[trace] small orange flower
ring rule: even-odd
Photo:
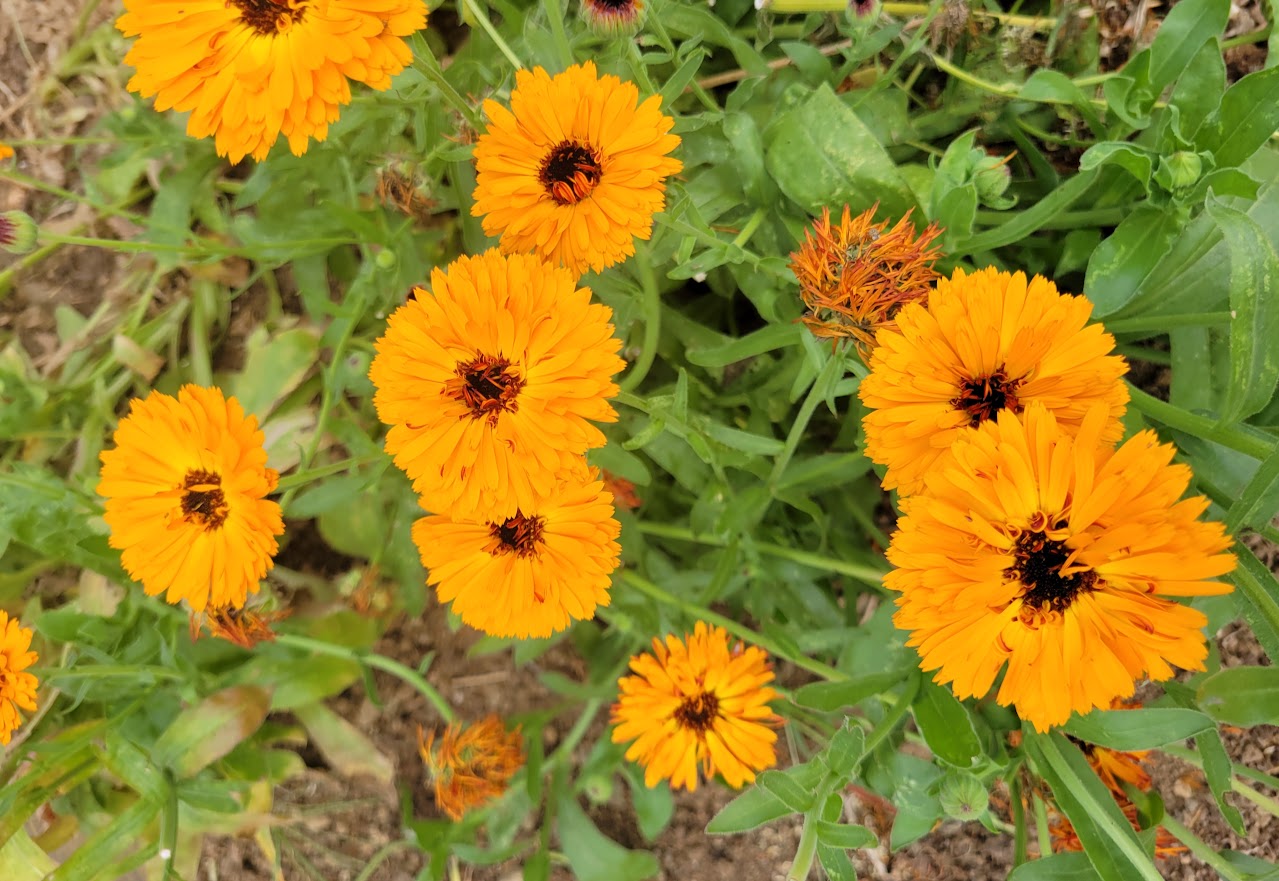
[[[1083,851],[1083,846],[1071,822],[1063,815],[1058,813],[1048,822],[1053,852],[1058,853],[1066,851]],[[1156,831],[1155,854],[1157,858],[1164,858],[1185,852],[1187,848],[1161,825]],[[1123,813],[1136,831],[1143,831],[1140,825],[1137,806],[1127,799],[1120,799],[1120,806]]]
[[[419,752],[430,776],[437,805],[453,820],[459,820],[469,811],[480,807],[504,793],[511,778],[525,762],[522,736],[518,728],[508,731],[498,716],[491,714],[480,721],[468,726],[458,723],[448,725],[436,746],[434,730],[428,736],[418,727]]]
[[[878,204],[854,218],[846,204],[839,224],[832,224],[829,209],[823,209],[822,218],[815,222],[800,250],[791,254],[791,268],[800,284],[801,297],[809,313],[801,319],[817,338],[853,338],[863,361],[868,361],[879,328],[895,326],[895,315],[907,303],[925,298],[938,275],[932,268],[941,251],[928,247],[941,231],[933,223],[917,236],[907,214],[889,231],[889,222],[872,223]]]
[[[33,712],[37,709],[36,696],[38,681],[34,675],[25,671],[38,660],[37,654],[29,649],[33,634],[30,628],[23,628],[18,620],[10,618],[7,612],[0,610],[0,744],[9,745],[12,733],[23,723],[18,710]]]
[[[15,153],[14,149],[8,144],[0,142],[0,161],[6,160],[13,157]]]
[[[630,510],[635,510],[642,504],[642,500],[638,495],[633,482],[613,474],[606,470],[601,470],[605,491],[612,493],[615,507]]]

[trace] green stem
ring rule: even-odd
[[[177,253],[193,257],[220,256],[253,256],[254,252],[249,248],[203,243],[192,245],[182,245],[144,241],[129,241],[73,235],[54,234],[42,230],[39,237],[42,241],[54,244],[75,245],[101,248],[129,253],[150,253],[154,252]],[[300,249],[321,246],[327,248],[348,244],[358,244],[354,240],[345,238],[324,238],[271,242],[273,248],[287,249],[294,248]]]
[[[805,816],[800,839],[795,856],[787,876],[787,881],[805,881],[809,876],[816,852],[818,811],[814,809],[809,811]]]
[[[521,70],[524,66],[506,42],[500,35],[493,24],[486,10],[481,10],[475,0],[463,0],[465,7],[475,19],[479,22],[481,27],[493,41],[499,50],[507,59],[516,70]]]
[[[390,673],[413,687],[431,703],[446,723],[454,722],[455,714],[451,707],[439,692],[416,671],[395,660],[373,652],[354,649],[294,634],[278,633],[275,640],[276,644],[289,646],[322,654],[351,660]]]
[[[1105,329],[1114,334],[1143,333],[1161,333],[1172,328],[1226,325],[1231,322],[1231,313],[1227,311],[1213,311],[1200,313],[1188,313],[1169,316],[1141,317],[1108,321],[1104,322]]]
[[[1160,824],[1170,833],[1189,848],[1195,856],[1218,873],[1226,881],[1246,881],[1246,876],[1207,844],[1182,823],[1170,814],[1165,814]]]
[[[647,375],[655,359],[660,339],[661,317],[661,295],[653,268],[650,249],[647,242],[638,242],[635,262],[640,278],[642,293],[642,311],[645,324],[640,353],[634,365],[619,385],[621,391],[628,392],[635,390]]]
[[[1013,867],[1015,868],[1026,862],[1028,858],[1028,832],[1025,813],[1025,807],[1023,803],[1019,771],[1015,770],[1007,778],[1011,811],[1014,829],[1014,850]]]
[[[1232,790],[1238,793],[1258,807],[1275,817],[1279,819],[1279,802],[1272,798],[1248,786],[1238,779],[1232,779]]]
[[[843,359],[837,355],[828,355],[825,363],[812,384],[789,431],[784,447],[775,460],[768,482],[770,489],[775,490],[789,463],[793,457],[812,417],[834,378],[843,368]]]
[[[1274,451],[1274,444],[1253,436],[1234,427],[1222,425],[1211,419],[1198,415],[1154,397],[1129,383],[1130,404],[1144,415],[1166,426],[1227,447],[1259,460],[1266,460]]]
[[[895,731],[910,710],[923,680],[922,676],[917,672],[907,680],[905,689],[900,697],[892,697],[891,691],[880,695],[880,699],[892,705],[884,717],[865,740],[864,755],[869,755]]]
[[[564,11],[559,0],[542,0],[542,6],[550,25],[557,54],[562,67],[566,68],[574,64],[574,57],[564,24]]]
[[[847,576],[865,584],[882,589],[883,571],[873,568],[773,543],[757,542],[753,545],[759,552],[790,561],[819,570]],[[649,535],[718,547],[724,547],[728,542],[712,536],[700,535],[685,527],[642,521],[637,524],[640,531]]]
[[[378,453],[367,456],[351,457],[340,461],[294,473],[280,478],[277,487],[277,491],[293,490],[321,478],[355,469],[384,460],[384,454]]]
[[[802,655],[794,655],[772,639],[695,603],[680,598],[668,592],[629,569],[623,572],[622,581],[658,602],[677,608],[696,619],[718,626],[741,639],[758,646],[776,657],[781,658],[828,681],[845,681],[849,679],[847,674]]]
[[[1233,37],[1222,41],[1220,47],[1222,51],[1241,45],[1255,43],[1265,40],[1271,35],[1272,27],[1268,25],[1260,29]]]
[[[479,131],[483,123],[477,109],[448,82],[440,65],[423,38],[416,34],[413,38],[413,59],[412,66],[421,73],[434,85],[441,95],[463,118],[471,129]]]
[[[1040,852],[1040,858],[1046,857],[1053,853],[1052,847],[1050,826],[1045,802],[1037,796],[1034,799],[1037,839]]]
[[[731,244],[737,247],[744,247],[765,218],[767,214],[767,209],[761,207],[756,209]]]

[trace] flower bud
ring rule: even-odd
[[[581,0],[581,16],[595,33],[603,36],[620,37],[633,35],[642,27],[647,13],[647,9],[644,0]]]
[[[973,179],[980,201],[987,204],[1001,199],[1009,188],[1011,176],[1007,163],[1011,157],[998,157],[986,154],[974,163],[972,170]]]
[[[952,818],[963,821],[977,820],[987,809],[989,797],[987,789],[980,779],[970,773],[952,770],[942,782],[939,794],[940,805],[945,813]]]
[[[1164,162],[1166,167],[1168,188],[1174,191],[1184,189],[1191,186],[1197,182],[1201,176],[1203,163],[1199,155],[1186,151],[1179,151],[1166,158]]]
[[[398,259],[394,251],[390,249],[382,249],[376,255],[374,259],[376,267],[382,270],[391,270],[397,265]]]
[[[0,248],[12,254],[28,254],[36,248],[38,228],[32,218],[22,211],[12,210],[0,214]]]

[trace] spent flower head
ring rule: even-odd
[[[497,715],[491,714],[478,722],[468,725],[453,723],[447,726],[437,743],[435,730],[427,734],[418,726],[419,752],[428,772],[437,805],[453,820],[460,820],[467,812],[480,807],[504,793],[511,778],[523,764],[525,759],[523,740],[518,727],[509,731]]]

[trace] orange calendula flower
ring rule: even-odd
[[[708,779],[718,772],[733,789],[754,781],[757,772],[774,766],[777,717],[767,704],[778,695],[767,683],[775,679],[765,652],[757,647],[731,647],[725,630],[697,621],[694,632],[682,641],[671,634],[664,642],[654,638],[652,652],[634,655],[629,662],[633,675],[619,679],[619,699],[612,709],[613,743],[632,742],[625,757],[645,767],[645,784],[651,787],[663,779],[692,791],[698,786],[698,767]]]
[[[1078,836],[1072,823],[1062,813],[1055,813],[1049,823],[1049,830],[1052,849],[1054,853],[1083,851],[1084,847]],[[1161,826],[1157,829],[1155,843],[1155,855],[1160,859],[1186,852],[1187,848],[1167,830]],[[1135,804],[1125,798],[1119,800],[1121,810],[1135,831],[1142,831],[1138,809]]]
[[[630,510],[636,510],[643,503],[636,491],[635,484],[631,481],[613,474],[605,469],[601,473],[605,490],[612,494],[615,507]]]
[[[23,628],[18,620],[10,618],[7,612],[0,610],[0,744],[9,745],[12,735],[23,722],[18,710],[33,712],[37,709],[36,696],[38,681],[34,675],[25,671],[38,660],[37,653],[30,650],[33,633],[29,628]]]
[[[453,820],[460,820],[469,811],[480,807],[504,793],[511,778],[525,762],[523,740],[518,728],[509,732],[497,715],[491,715],[467,727],[457,722],[448,726],[437,744],[434,730],[428,736],[418,727],[419,752],[430,776],[437,805]]]
[[[553,492],[535,506],[500,519],[466,520],[438,514],[419,519],[411,532],[440,602],[449,603],[465,623],[490,635],[505,637],[546,637],[567,627],[575,620],[594,618],[596,607],[610,604],[611,573],[618,567],[620,525],[614,518],[612,498],[594,474],[561,481]]]
[[[0,142],[0,161],[3,161],[13,157],[15,153],[14,149],[6,143]]]
[[[953,456],[929,476],[925,491],[902,500],[903,516],[886,555],[896,568],[885,577],[886,586],[900,593],[895,624],[911,633],[908,644],[918,649],[923,667],[962,698],[986,695],[1003,667],[1007,668],[996,698],[1042,731],[1065,722],[1073,711],[1084,713],[1132,694],[1136,679],[1170,679],[1174,667],[1201,669],[1207,653],[1203,613],[1169,598],[1227,593],[1231,586],[1210,580],[1234,569],[1231,541],[1220,523],[1199,521],[1209,502],[1204,497],[1181,498],[1191,478],[1189,467],[1171,464],[1175,448],[1159,444],[1153,431],[1140,432],[1116,450],[1100,442],[1111,416],[1103,403],[1086,414],[1075,437],[1063,430],[1052,413],[1036,402],[1020,418],[1009,410],[956,440]]]
[[[510,111],[491,99],[483,104],[490,124],[475,146],[477,178],[472,215],[482,216],[485,233],[499,236],[504,253],[536,252],[549,262],[569,268],[576,278],[589,269],[599,271],[634,254],[634,238],[649,239],[653,215],[665,206],[665,178],[680,171],[683,163],[669,156],[681,140],[670,132],[674,119],[662,114],[658,95],[640,102],[636,86],[610,75],[598,76],[593,62],[585,62],[552,77],[543,68],[517,72]]]
[[[563,476],[581,474],[583,452],[606,443],[604,436],[590,421],[616,421],[609,399],[618,392],[612,378],[623,366],[608,307],[590,302],[591,290],[577,287],[571,274],[529,255],[504,256],[492,250],[475,257],[462,256],[444,271],[434,270],[430,291],[417,288],[409,301],[390,315],[386,334],[379,341],[369,375],[377,389],[374,400],[380,419],[391,426],[385,446],[422,495],[425,508],[461,519],[496,520],[535,510]]]
[[[882,486],[908,494],[921,490],[926,476],[962,434],[1004,412],[1021,413],[1035,401],[1052,410],[1061,429],[1074,433],[1094,403],[1105,403],[1109,414],[1100,439],[1114,443],[1122,434],[1121,418],[1129,396],[1121,378],[1127,370],[1124,358],[1111,354],[1115,340],[1098,325],[1087,325],[1092,306],[1084,297],[1061,295],[1050,281],[986,268],[969,274],[957,269],[951,279],[941,279],[925,303],[907,304],[897,315],[897,330],[880,332],[870,363],[871,373],[860,383],[859,396],[870,411],[864,418],[867,457],[887,468]]]
[[[186,385],[175,398],[158,392],[133,402],[129,415],[122,419],[114,435],[116,447],[100,454],[103,465],[97,491],[106,498],[104,517],[111,530],[110,546],[122,550],[122,566],[151,595],[165,593],[170,604],[186,600],[197,614],[209,608],[243,607],[249,593],[256,592],[278,549],[276,537],[283,532],[280,506],[265,497],[277,487],[277,472],[266,467],[264,437],[254,416],[246,416],[237,399],[225,397],[220,389]]]
[[[156,96],[156,109],[189,112],[187,131],[192,137],[214,137],[218,154],[238,163],[246,154],[261,161],[281,134],[297,156],[306,151],[309,139],[325,140],[329,124],[338,119],[340,107],[351,101],[350,80],[384,91],[413,57],[404,38],[425,26],[427,10],[424,0],[124,0],[125,11],[116,24],[125,35],[139,37],[124,60],[137,69],[127,87],[145,98]]]
[[[832,224],[829,209],[823,209],[822,217],[805,233],[805,242],[799,251],[792,253],[790,267],[800,284],[801,297],[808,311],[801,321],[819,338],[853,339],[864,362],[876,345],[876,332],[882,328],[895,328],[895,316],[905,304],[926,298],[938,276],[932,265],[941,253],[930,244],[941,232],[934,223],[917,235],[908,214],[889,230],[889,221],[873,222],[878,204],[854,218],[846,204],[840,222]]]

